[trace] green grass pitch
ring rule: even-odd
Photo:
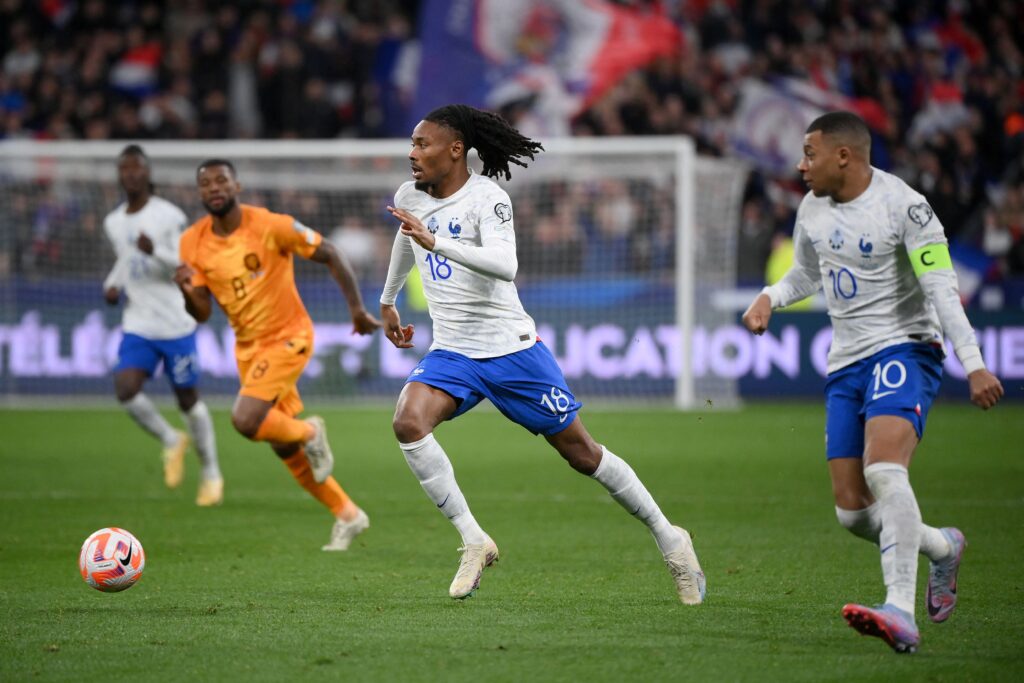
[[[472,600],[452,602],[446,590],[457,565],[458,536],[419,489],[391,435],[389,410],[336,409],[324,410],[342,484],[369,513],[373,526],[345,553],[321,553],[333,520],[296,485],[268,449],[232,433],[225,411],[216,414],[227,501],[218,509],[195,508],[195,459],[181,491],[164,490],[155,444],[117,410],[0,411],[0,680],[242,680],[731,681],[1024,680],[1024,405],[1004,405],[989,413],[946,402],[935,407],[911,474],[924,516],[933,525],[960,525],[969,541],[960,580],[961,603],[949,622],[934,626],[919,609],[922,645],[916,656],[896,656],[879,640],[858,636],[843,623],[839,610],[846,601],[877,602],[883,597],[877,552],[836,525],[822,449],[823,408],[815,404],[753,405],[736,412],[675,413],[666,411],[583,412],[591,432],[632,464],[672,521],[690,529],[708,578],[708,600],[702,607],[681,606],[650,535],[595,483],[572,472],[546,444],[491,411],[479,410],[437,430],[475,514],[503,553]],[[123,525],[142,540],[148,561],[142,581],[126,593],[106,595],[86,587],[76,571],[80,544],[93,529]],[[928,567],[921,561],[919,592]]]

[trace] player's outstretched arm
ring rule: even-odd
[[[401,322],[400,315],[393,304],[386,304],[382,303],[380,307],[381,318],[383,325],[385,335],[392,344],[398,348],[411,348],[415,345],[412,342],[414,334],[414,327],[411,323],[403,328]]]
[[[744,325],[748,330],[756,335],[760,335],[765,332],[772,314],[772,309],[770,297],[764,293],[760,293],[755,298],[741,318]]]
[[[942,241],[930,243],[916,248],[914,244],[908,244],[908,256],[923,291],[936,310],[943,332],[952,342],[956,353],[967,374],[971,401],[984,410],[991,408],[1002,398],[1004,391],[1000,381],[987,370],[974,333],[960,299],[957,279],[946,243]]]
[[[184,296],[186,311],[195,319],[201,323],[209,319],[212,312],[212,297],[209,289],[204,286],[196,286],[191,282],[195,271],[187,264],[182,264],[177,267],[173,278]]]
[[[310,260],[326,265],[332,277],[338,284],[348,304],[353,325],[353,332],[361,335],[370,334],[380,327],[381,323],[365,309],[355,275],[347,259],[342,252],[329,242],[323,241],[311,255]]]

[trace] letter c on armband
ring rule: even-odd
[[[952,270],[953,268],[947,244],[930,244],[910,252],[911,263],[916,276],[920,278],[923,274],[936,270]]]

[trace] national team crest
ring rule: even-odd
[[[257,254],[253,253],[248,253],[244,258],[244,264],[247,269],[252,272],[256,272],[259,271],[261,265]]]
[[[432,235],[436,233],[439,227],[438,221],[435,216],[431,216],[427,224],[427,229]]]
[[[871,254],[873,250],[873,243],[869,241],[869,235],[863,235],[860,239],[858,245],[861,252],[863,258],[870,258]]]
[[[460,224],[454,223],[459,219],[455,218],[449,222],[448,226],[448,230],[451,235],[453,239],[458,239],[461,237],[461,233],[462,229]]]
[[[840,230],[836,228],[829,238],[829,242],[830,246],[833,250],[838,250],[842,248],[844,244],[844,239]]]

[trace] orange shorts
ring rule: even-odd
[[[274,407],[290,416],[297,416],[304,408],[297,388],[297,382],[313,353],[313,339],[311,331],[297,331],[287,336],[269,341],[260,340],[236,345],[236,357],[241,385],[239,394],[275,403]]]

